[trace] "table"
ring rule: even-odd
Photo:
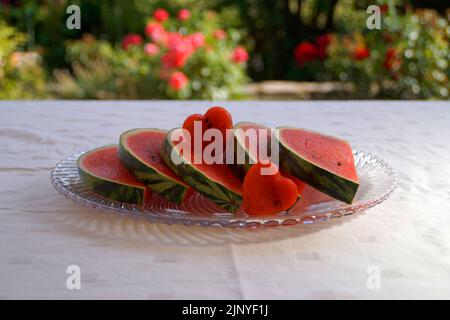
[[[127,299],[170,299],[181,298],[204,299],[283,299],[450,298],[450,102],[372,101],[265,102],[249,101],[220,103],[231,110],[235,121],[249,120],[270,126],[293,125],[321,131],[347,139],[355,147],[375,154],[391,163],[399,174],[399,185],[393,196],[381,205],[359,214],[319,224],[261,230],[223,230],[198,227],[170,226],[126,219],[92,211],[66,199],[54,190],[49,179],[50,170],[62,158],[91,146],[116,141],[121,132],[134,127],[158,127],[167,129],[179,125],[188,114],[202,111],[215,103],[206,101],[144,101],[140,102],[118,101],[58,101],[20,102],[2,101],[0,109],[0,298]],[[81,269],[81,290],[69,290],[66,285],[67,267],[75,264]]]

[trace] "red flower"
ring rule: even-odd
[[[363,46],[360,46],[356,47],[353,53],[353,59],[359,61],[359,60],[363,60],[369,57],[370,57],[370,51],[367,47]]]
[[[233,52],[231,57],[232,61],[238,63],[242,63],[246,62],[249,58],[248,52],[247,52],[245,48],[241,47],[237,47]]]
[[[399,59],[397,55],[397,51],[393,48],[391,48],[386,51],[386,53],[383,65],[386,70],[398,69],[402,62],[401,59]]]
[[[187,9],[183,9],[179,10],[179,11],[177,16],[178,20],[183,21],[185,21],[189,19],[191,15],[191,12]]]
[[[146,25],[145,31],[146,35],[150,38],[156,43],[163,43],[166,41],[167,33],[163,27],[158,23],[152,22]]]
[[[177,52],[178,51],[169,51],[162,56],[161,61],[164,67],[170,69],[175,68],[179,68],[183,67],[186,63],[187,61],[187,57],[185,54]]]
[[[189,80],[185,75],[184,73],[180,71],[175,71],[170,77],[168,82],[170,87],[175,90],[178,91],[182,89],[188,84]]]
[[[170,69],[175,68],[179,68],[183,67],[186,63],[192,52],[189,50],[182,47],[178,47],[180,48],[170,50],[166,53],[165,53],[161,59],[163,66]]]
[[[145,45],[144,48],[145,53],[150,56],[154,56],[158,54],[160,50],[158,46],[152,43],[149,43]]]
[[[328,48],[320,46],[318,47],[317,48],[316,55],[317,59],[322,60],[322,61],[327,59],[328,56],[327,49]]]
[[[221,29],[216,29],[218,30],[215,30],[213,34],[214,38],[219,39],[217,40],[222,40],[226,38],[226,33],[225,31]]]
[[[185,43],[182,42],[184,41],[183,37],[180,33],[176,32],[170,32],[166,34],[166,46],[170,49],[175,49],[181,45]]]
[[[330,44],[332,39],[331,36],[332,35],[326,34],[318,36],[315,39],[316,44],[320,47],[326,47]]]
[[[164,54],[161,61],[164,67],[169,69],[176,68],[180,68],[184,66],[191,55],[194,53],[195,49],[194,44],[192,38],[188,37],[183,37],[181,34],[174,32],[167,34],[167,39],[166,44],[169,50]]]
[[[294,57],[298,64],[301,66],[306,62],[312,61],[318,57],[318,51],[316,47],[316,46],[311,43],[307,42],[301,42],[295,49],[294,53]]]
[[[129,34],[125,36],[122,41],[122,46],[124,50],[126,50],[131,46],[138,45],[142,44],[143,40],[141,36],[137,34]]]
[[[188,36],[187,39],[192,45],[195,49],[197,49],[203,46],[205,42],[205,38],[203,34],[201,32],[197,32]]]
[[[391,48],[387,50],[386,54],[386,58],[388,59],[392,59],[396,57],[396,50],[393,48]]]
[[[154,19],[158,21],[158,22],[162,22],[166,21],[169,17],[169,13],[164,9],[160,8],[158,9],[156,9],[153,15]]]
[[[388,4],[383,4],[381,5],[380,6],[380,12],[383,13],[383,14],[388,12],[389,11],[389,7]]]

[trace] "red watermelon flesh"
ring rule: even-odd
[[[235,129],[242,129],[242,132],[239,131],[235,131],[235,134],[237,134],[240,141],[244,143],[246,151],[256,162],[266,161],[266,160],[270,161],[270,157],[266,157],[268,153],[270,156],[271,129],[262,125],[250,122],[241,122],[235,125]],[[258,130],[266,130],[263,132],[267,133],[268,152],[267,151],[262,154],[264,158],[261,158],[259,154],[260,143],[256,143],[256,148],[250,148],[250,142],[248,138],[244,139],[245,137],[241,134],[250,129],[256,130],[258,139],[259,139],[260,131]],[[301,196],[305,188],[306,184],[302,181],[294,176],[288,173],[283,170],[280,170],[281,175],[292,180],[297,186],[299,196]]]
[[[244,143],[245,148],[251,157],[257,162],[266,160],[270,160],[265,158],[259,158],[260,148],[260,144],[258,143],[256,144],[256,148],[250,148],[251,144],[249,138],[245,138],[242,134],[249,130],[255,130],[257,134],[257,139],[259,139],[260,130],[266,130],[267,134],[267,143],[270,144],[271,140],[271,129],[267,127],[255,123],[247,122],[240,122],[235,127],[243,130],[243,132],[239,132],[238,136]],[[264,153],[270,155],[270,152],[262,152]]]
[[[215,163],[211,164],[201,163],[195,163],[193,154],[191,154],[191,158],[189,160],[185,154],[184,156],[181,151],[179,155],[186,159],[187,162],[193,167],[200,172],[206,175],[209,179],[220,182],[224,186],[237,193],[238,194],[242,194],[242,182],[235,176],[233,172],[227,164],[221,164]],[[174,143],[174,148],[179,149],[181,145],[177,142],[173,141]]]
[[[208,198],[229,212],[235,212],[240,206],[242,202],[242,186],[241,182],[233,173],[227,164],[205,164],[207,163],[196,164],[193,158],[183,153],[185,145],[179,142],[184,139],[179,134],[181,129],[177,128],[169,131],[163,143],[160,153],[166,164],[181,178],[194,189]],[[173,137],[175,132],[177,132],[177,138]]]
[[[157,170],[167,176],[182,183],[182,181],[165,163],[160,156],[160,151],[162,143],[166,136],[167,132],[162,130],[160,131],[143,131],[134,134],[127,137],[127,144],[130,150],[132,150],[134,154],[143,160],[148,163]]]
[[[275,164],[266,163],[266,164],[257,163],[250,168],[245,177],[243,185],[244,197],[243,205],[246,212],[250,215],[269,215],[289,210],[297,202],[298,196],[298,190],[296,184],[290,179],[282,176],[279,171],[272,175],[261,175],[261,168],[268,167]]]
[[[289,173],[300,179],[317,190],[322,192],[338,200],[351,204],[355,198],[359,185],[352,149],[346,141],[340,139],[304,129],[289,127],[279,127],[275,132],[274,138],[279,142],[280,158],[280,166],[284,171]]]
[[[227,146],[226,142],[228,133],[227,130],[232,129],[233,125],[231,114],[224,108],[219,106],[213,106],[206,111],[204,115],[198,114],[193,114],[187,117],[183,124],[182,128],[187,130],[191,136],[191,154],[194,150],[194,140],[200,139],[202,147],[202,152],[204,148],[212,142],[207,141],[203,141],[203,136],[206,130],[214,128],[220,131],[222,135],[223,139],[222,143],[223,147],[222,153],[225,152]],[[194,122],[201,122],[201,131],[202,137],[196,137],[194,129]]]
[[[332,172],[349,180],[357,182],[358,179],[354,163],[354,159],[351,147],[346,141],[333,137],[302,129],[291,128],[293,129],[286,128],[280,132],[282,140],[292,149],[299,153],[304,159]]]
[[[142,183],[137,180],[122,164],[119,158],[117,144],[111,146],[101,147],[90,151],[80,156],[77,162],[80,178],[86,187],[99,194],[110,199],[123,202],[138,204],[142,204],[149,200],[152,192]]]
[[[234,192],[238,194],[242,194],[242,183],[234,174],[227,164],[210,164],[212,165],[204,164],[199,164],[191,163],[195,168],[206,175],[211,179],[215,181],[220,181],[222,185],[223,185]]]
[[[91,153],[82,158],[81,166],[93,174],[101,178],[138,187],[144,187],[144,184],[138,181],[121,163],[117,154],[118,150],[117,146],[110,146],[95,152]]]

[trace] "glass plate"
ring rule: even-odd
[[[351,205],[335,200],[307,186],[301,200],[288,212],[280,213],[276,215],[260,217],[248,216],[241,208],[234,214],[226,212],[201,195],[196,193],[191,198],[180,205],[175,205],[154,194],[146,205],[139,206],[110,200],[91,191],[84,186],[79,177],[77,165],[77,160],[84,152],[72,155],[58,163],[51,173],[51,182],[57,190],[68,198],[92,208],[115,214],[156,222],[162,222],[170,224],[198,225],[213,227],[225,227],[244,228],[269,227],[300,224],[310,224],[348,215],[375,206],[388,198],[397,186],[398,176],[392,167],[386,162],[369,153],[361,151],[353,151],[356,169],[359,177],[360,185],[354,201]]]

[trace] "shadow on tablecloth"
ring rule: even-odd
[[[58,215],[57,221],[65,226],[64,231],[74,232],[82,236],[97,237],[104,239],[112,238],[127,241],[137,242],[141,245],[145,243],[154,245],[183,246],[217,246],[229,244],[241,244],[260,243],[285,240],[291,238],[299,238],[308,234],[321,231],[348,222],[364,212],[324,222],[318,222],[314,224],[250,229],[250,228],[239,229],[210,227],[175,225],[169,225],[161,223],[154,223],[144,220],[137,220],[126,217],[119,217],[115,215],[91,210],[72,204],[77,210],[64,211]]]

